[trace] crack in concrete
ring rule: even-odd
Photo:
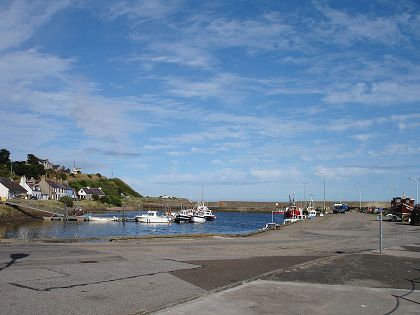
[[[82,283],[65,286],[61,286],[51,287],[43,289],[40,289],[25,285],[18,283],[14,283],[12,282],[7,284],[9,284],[18,287],[40,292],[49,292],[53,290],[62,289],[68,289],[77,287],[81,287],[90,285],[106,283],[131,279],[148,276],[154,276],[154,275],[167,273],[169,272],[153,272],[155,273],[144,274],[125,277],[119,278],[100,281],[96,281],[87,283]]]

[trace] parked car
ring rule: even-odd
[[[413,225],[420,224],[420,204],[417,204],[413,209],[410,214],[410,224]]]
[[[399,218],[395,215],[390,213],[386,215],[385,215],[383,219],[384,220],[389,221],[393,221],[395,222],[401,219]]]
[[[338,213],[345,214],[348,210],[349,208],[347,204],[343,204],[339,203],[341,204],[334,204],[333,207],[333,212],[334,214]]]

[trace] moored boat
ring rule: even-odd
[[[205,223],[206,221],[206,217],[204,216],[204,212],[200,211],[194,211],[190,219],[190,222],[193,223]]]
[[[308,218],[312,218],[316,217],[317,214],[315,209],[313,200],[311,199],[309,204],[306,210],[307,210],[307,214]]]
[[[98,217],[90,215],[85,215],[84,218],[85,221],[100,222],[105,222],[103,223],[110,222],[118,221],[118,218],[114,216],[112,217]]]
[[[167,216],[160,216],[157,211],[147,211],[147,214],[139,215],[134,217],[135,221],[141,223],[169,223],[171,222],[171,218]]]
[[[174,222],[179,223],[189,223],[193,213],[192,214],[192,209],[186,209],[188,210],[183,209],[185,210],[180,210],[179,212],[175,214],[174,218]]]
[[[294,198],[294,196],[292,200],[289,195],[289,204],[285,211],[284,215],[285,219],[284,218],[284,223],[292,223],[306,219],[306,217],[303,213],[302,209],[300,209],[295,203]]]
[[[206,221],[213,221],[217,218],[216,217],[208,207],[203,204],[205,203],[201,201],[201,202],[196,205],[195,210],[196,211],[202,213]]]

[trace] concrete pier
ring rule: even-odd
[[[232,237],[135,239],[106,242],[57,243],[33,241],[0,241],[0,295],[2,299],[0,314],[137,314],[158,312],[168,314],[353,314],[418,314],[420,299],[418,287],[420,280],[420,227],[384,221],[384,254],[378,254],[378,223],[373,215],[349,213],[345,215],[329,215],[248,237]]]

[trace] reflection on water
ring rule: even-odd
[[[216,213],[217,219],[203,224],[192,224],[188,223],[178,224],[174,223],[168,224],[147,224],[132,222],[77,222],[71,221],[67,222],[55,221],[32,221],[23,223],[5,224],[0,227],[0,238],[14,239],[69,238],[107,237],[130,236],[161,235],[196,234],[240,234],[253,232],[265,226],[266,223],[271,222],[271,213],[224,213]],[[133,217],[141,212],[126,212],[126,216]],[[120,216],[120,213],[114,213],[101,214],[101,216]],[[282,217],[278,216],[274,221],[281,223]]]

